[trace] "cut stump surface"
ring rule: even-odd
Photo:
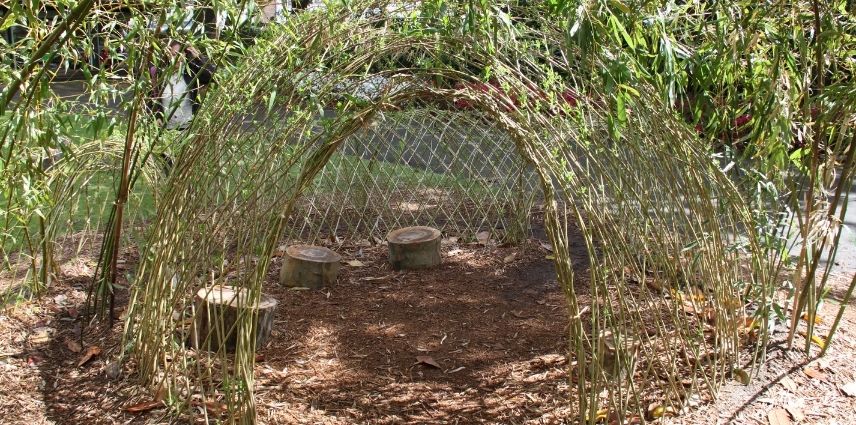
[[[250,321],[255,338],[257,350],[263,346],[271,334],[275,309],[278,303],[274,298],[261,294],[258,302],[252,304],[249,299],[249,292],[244,288],[222,285],[216,285],[200,289],[196,295],[196,315],[194,323],[191,329],[191,343],[195,348],[211,351],[218,351],[222,346],[228,352],[234,352],[237,344],[237,338],[242,329],[238,319],[243,315],[251,315],[255,313],[255,317]]]
[[[291,287],[300,287],[314,289],[318,289],[335,284],[340,267],[341,256],[332,250],[323,247],[304,245],[294,245],[288,247],[285,252],[283,265],[280,276],[280,280],[283,285]]]
[[[397,270],[406,269],[419,269],[432,267],[440,264],[441,260],[440,250],[441,234],[439,230],[429,227],[417,226],[394,230],[388,234],[387,239],[389,250],[389,260],[393,268]]]

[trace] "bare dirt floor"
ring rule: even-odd
[[[385,247],[352,243],[338,248],[346,263],[335,286],[321,291],[292,290],[275,284],[280,262],[275,257],[267,292],[279,300],[272,337],[256,358],[256,398],[259,422],[273,424],[467,424],[550,424],[573,423],[569,402],[566,299],[558,286],[549,251],[535,238],[515,247],[444,240],[442,266],[422,272],[393,272],[385,261]],[[96,266],[92,255],[67,252],[60,264],[61,274],[40,297],[6,304],[0,309],[0,424],[99,424],[175,422],[160,405],[135,414],[127,410],[152,400],[153,393],[139,384],[133,365],[112,362],[121,349],[121,320],[109,328],[103,324],[84,324],[86,289]],[[783,347],[784,332],[775,333],[762,373],[747,386],[731,380],[722,388],[716,400],[676,417],[664,417],[654,422],[693,424],[785,424],[790,423],[851,424],[856,418],[856,329],[856,310],[849,310],[827,356],[820,360]],[[819,319],[819,333],[824,336],[832,322],[850,274],[837,277]],[[583,245],[573,245],[573,262],[582,272],[587,264]],[[138,256],[134,249],[127,249],[120,267],[131,274]],[[118,290],[119,317],[127,301],[127,289]],[[0,290],[8,290],[9,283],[0,283]]]

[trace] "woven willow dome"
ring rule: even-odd
[[[220,76],[219,85],[190,130],[155,221],[134,295],[127,333],[143,375],[168,387],[179,398],[204,397],[217,387],[236,407],[233,420],[255,418],[252,390],[255,345],[250,332],[242,332],[235,357],[222,352],[185,356],[179,323],[192,312],[192,293],[213,282],[242,286],[258,297],[266,281],[275,248],[287,240],[311,241],[334,234],[341,238],[382,237],[392,227],[430,224],[450,234],[468,235],[486,228],[513,240],[526,236],[532,204],[543,203],[544,223],[554,250],[558,280],[569,300],[570,364],[575,364],[572,404],[583,419],[605,408],[621,417],[643,413],[652,397],[679,410],[693,394],[709,395],[745,359],[742,335],[746,307],[765,306],[768,293],[764,259],[753,257],[755,238],[749,212],[732,185],[684,124],[662,111],[658,98],[644,91],[628,101],[626,119],[618,132],[608,118],[613,107],[596,62],[561,44],[561,31],[544,22],[531,29],[503,30],[489,37],[434,30],[417,17],[396,24],[343,10],[314,13],[269,31],[235,72]],[[584,237],[591,263],[582,287],[569,258],[569,235],[576,226]],[[687,302],[718,324],[686,313]]]

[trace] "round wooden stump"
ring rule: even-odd
[[[389,251],[389,260],[394,270],[409,269],[419,269],[432,267],[440,264],[441,260],[440,250],[441,238],[441,231],[430,227],[417,226],[394,230],[387,235],[387,239]]]
[[[192,347],[209,351],[218,351],[222,347],[228,352],[235,352],[238,336],[243,330],[238,322],[240,315],[256,314],[250,332],[255,335],[256,349],[261,348],[269,337],[272,329],[275,308],[278,303],[276,299],[262,294],[258,303],[251,305],[248,299],[248,293],[246,289],[232,286],[216,285],[200,289],[196,295],[196,316],[190,334]]]
[[[340,268],[341,256],[330,249],[322,247],[303,245],[294,245],[287,248],[284,257],[284,261],[280,277],[281,283],[286,286],[316,289],[331,285],[336,282],[338,272]]]

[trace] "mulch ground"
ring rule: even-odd
[[[294,291],[272,285],[269,292],[281,301],[271,345],[260,351],[265,360],[259,367],[259,416],[285,423],[464,423],[468,422],[521,423],[530,420],[556,422],[567,415],[568,382],[566,373],[567,323],[565,302],[546,251],[534,241],[519,246],[502,248],[450,243],[444,247],[444,264],[432,270],[416,272],[393,272],[386,263],[385,247],[353,247],[340,250],[345,260],[358,266],[346,266],[335,287],[322,291]]]
[[[280,262],[275,258],[267,291],[279,300],[272,338],[260,351],[256,371],[256,397],[259,420],[263,423],[299,424],[500,423],[558,424],[571,422],[567,368],[567,320],[564,296],[558,286],[549,253],[536,239],[517,246],[466,244],[445,240],[442,266],[423,272],[393,272],[385,262],[385,247],[356,244],[338,248],[346,261],[336,286],[320,291],[291,290],[275,284]],[[121,322],[109,329],[99,324],[83,326],[86,289],[95,265],[93,256],[81,253],[65,257],[59,279],[38,299],[7,305],[0,313],[0,424],[170,423],[162,407],[134,415],[124,408],[152,398],[150,391],[138,385],[132,365],[119,366],[113,361],[121,346]],[[782,348],[783,333],[776,334],[761,375],[749,385],[729,382],[718,395],[718,400],[678,417],[660,419],[668,423],[772,423],[782,411],[791,423],[853,423],[856,399],[847,396],[845,385],[856,380],[856,313],[849,311],[827,357],[819,360]],[[833,299],[840,295],[844,278],[838,279],[821,315],[820,334],[828,330],[838,306]],[[585,267],[585,253],[581,245],[574,248],[574,263]],[[130,249],[122,267],[132,268],[137,256]]]
[[[779,323],[767,351],[767,361],[762,365],[758,374],[747,386],[731,380],[719,390],[716,401],[676,418],[668,418],[664,423],[675,424],[816,424],[843,425],[856,423],[856,299],[851,299],[826,355],[818,359],[820,348],[816,342],[812,342],[809,354],[805,354],[805,319],[798,328],[793,350],[787,350],[787,326]],[[827,335],[835,319],[848,284],[856,270],[839,272],[830,279],[830,293],[819,313],[815,333],[819,335]]]

